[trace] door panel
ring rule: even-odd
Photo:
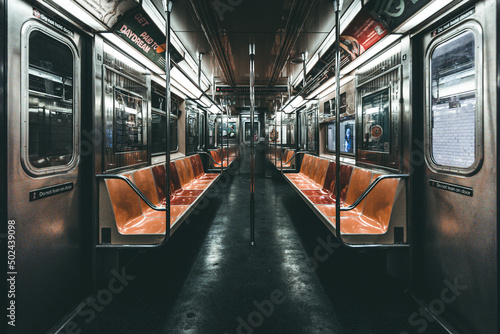
[[[8,219],[15,222],[16,232],[16,301],[17,315],[15,333],[44,333],[81,302],[87,293],[89,267],[88,254],[84,251],[90,247],[90,240],[85,238],[88,222],[81,221],[81,170],[80,166],[81,72],[82,39],[76,31],[63,32],[41,20],[40,9],[19,1],[8,1],[8,33],[11,37],[8,46],[8,85],[7,90],[8,130]]]
[[[437,317],[449,322],[465,333],[496,333],[497,287],[496,237],[497,233],[496,180],[496,90],[487,89],[495,86],[496,65],[491,56],[495,52],[489,40],[493,40],[496,29],[488,29],[494,22],[494,17],[489,17],[487,7],[495,4],[491,1],[478,3],[472,16],[443,32],[436,33],[439,24],[432,27],[414,39],[414,48],[420,48],[426,52],[419,57],[421,72],[417,69],[414,73],[424,73],[424,78],[415,78],[415,85],[423,85],[414,91],[414,96],[424,96],[420,110],[414,110],[414,114],[423,116],[423,131],[414,131],[423,135],[424,149],[425,162],[415,174],[420,179],[416,181],[417,193],[414,203],[415,211],[420,214],[415,221],[415,280],[414,285],[417,295]]]

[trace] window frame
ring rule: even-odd
[[[483,139],[484,133],[483,124],[483,98],[483,74],[484,54],[483,50],[484,42],[483,32],[480,24],[473,20],[467,20],[455,28],[435,38],[430,42],[425,55],[425,100],[424,123],[424,134],[425,160],[429,169],[437,173],[441,173],[468,176],[475,174],[480,170],[484,157],[484,148]],[[440,165],[435,162],[433,157],[432,134],[432,130],[431,126],[433,118],[432,105],[432,72],[431,59],[435,50],[440,46],[454,38],[468,32],[472,32],[475,39],[475,62],[474,67],[476,85],[475,136],[475,161],[470,167],[462,168],[461,167]]]
[[[391,84],[368,93],[364,95],[360,98],[361,103],[360,110],[361,115],[360,119],[361,129],[362,130],[360,134],[361,141],[359,143],[360,149],[364,152],[369,152],[386,155],[391,155],[393,151],[393,123],[392,119],[393,115],[393,102],[391,96],[393,89],[393,84]],[[388,114],[389,130],[389,137],[388,141],[389,145],[389,151],[382,151],[370,149],[366,149],[364,146],[364,128],[365,122],[364,103],[365,99],[383,92],[388,91],[389,116]]]
[[[28,21],[23,26],[21,32],[21,132],[21,163],[26,173],[34,177],[39,177],[70,172],[77,167],[81,158],[80,139],[81,134],[80,123],[81,108],[80,99],[81,75],[80,77],[81,65],[81,61],[78,49],[71,38],[60,32],[48,27],[37,21]],[[38,168],[32,165],[29,158],[29,72],[30,34],[36,31],[46,35],[69,48],[73,55],[73,150],[71,159],[67,164],[58,166],[53,166]]]

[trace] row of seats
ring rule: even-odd
[[[283,149],[278,149],[274,152],[269,152],[267,155],[268,160],[277,168],[279,169],[283,168],[284,169],[291,169],[293,165],[292,164],[295,152],[293,150]]]
[[[105,181],[112,206],[117,230],[121,235],[147,235],[162,234],[166,233],[165,212],[152,209],[142,200],[127,183],[119,179],[106,179]],[[205,174],[200,155],[189,156],[169,163],[170,173],[170,222],[171,226],[183,220],[206,192],[219,178],[221,174]],[[155,206],[164,208],[166,204],[166,165],[156,165],[122,175],[131,180],[136,186]]]
[[[229,166],[236,160],[237,156],[237,146],[230,146],[228,147],[223,147],[222,149],[220,148],[214,150],[210,150],[209,152],[213,160],[211,162],[213,167],[216,168],[221,168],[221,159],[222,161],[222,166],[223,168],[227,168]]]
[[[336,197],[337,187],[340,187],[340,202],[343,207],[352,205],[363,193],[376,178],[381,175],[366,169],[345,165],[340,165],[340,180],[336,181],[336,162],[306,154],[303,159],[300,172],[291,174],[283,174],[289,182],[309,203],[319,216],[327,220],[336,229]],[[369,235],[378,235],[386,233],[389,228],[400,179],[383,179],[356,208],[350,211],[341,211],[341,234]]]

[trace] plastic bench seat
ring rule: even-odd
[[[120,234],[127,235],[150,234],[161,234],[166,232],[166,217],[147,217],[143,214],[140,200],[136,193],[123,180],[113,179],[107,179],[105,181],[111,201],[117,230]],[[125,176],[130,178],[130,174]]]

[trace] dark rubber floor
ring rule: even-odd
[[[140,255],[126,272],[130,279],[122,292],[112,294],[112,300],[96,310],[93,318],[88,310],[76,319],[81,333],[103,334],[154,333],[229,334],[238,333],[348,333],[371,334],[442,333],[433,322],[418,314],[419,308],[405,290],[404,284],[386,276],[384,259],[380,252],[361,252],[338,247],[330,233],[286,182],[278,176],[271,179],[258,178],[256,189],[256,247],[249,246],[249,175],[235,175],[230,182],[222,180],[214,190],[204,209],[198,212],[175,233],[165,249]]]

